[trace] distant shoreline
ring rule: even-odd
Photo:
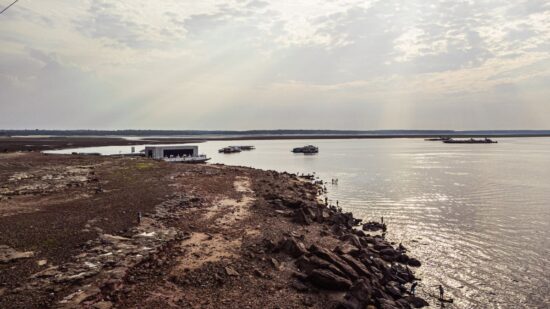
[[[168,136],[164,137],[153,137],[145,136],[141,137],[129,136],[16,136],[10,137],[4,136],[0,136],[0,152],[33,151],[56,150],[74,148],[108,146],[140,145],[143,144],[177,144],[198,143],[210,141],[235,141],[258,140],[312,140],[335,139],[385,139],[408,138],[430,138],[442,136],[447,136],[455,138],[472,138],[476,137],[505,138],[519,137],[523,138],[530,137],[550,137],[550,133],[545,134],[424,134],[376,134],[361,135],[359,134],[327,134],[317,135],[307,134],[285,135],[244,135],[200,136],[172,137]]]
[[[462,138],[486,137],[499,138],[526,137],[550,137],[550,133],[544,134],[429,134],[425,135],[421,134],[379,134],[357,135],[353,134],[331,135],[267,135],[269,136],[261,135],[231,136],[209,137],[160,137],[150,138],[144,137],[138,140],[146,141],[147,140],[163,141],[180,140],[186,140],[217,141],[246,140],[284,140],[307,139],[382,139],[405,138],[431,138],[443,136],[445,137]]]

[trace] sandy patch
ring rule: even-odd
[[[190,238],[183,241],[179,246],[184,250],[184,254],[180,258],[180,262],[174,269],[175,272],[197,269],[201,267],[206,263],[219,261],[225,258],[231,258],[237,256],[237,253],[241,245],[241,241],[239,239],[227,240],[220,234],[215,234],[211,235],[204,233],[193,233]]]

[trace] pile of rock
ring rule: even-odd
[[[343,213],[335,208],[326,206],[319,203],[309,203],[305,201],[288,200],[284,197],[279,197],[271,200],[277,204],[293,209],[295,221],[305,225],[320,223],[331,232],[325,232],[339,239],[341,244],[330,250],[317,243],[312,243],[308,248],[304,243],[306,239],[290,235],[282,239],[271,251],[276,252],[283,252],[292,257],[296,271],[294,275],[299,280],[292,284],[301,290],[316,289],[338,291],[344,292],[342,297],[335,300],[334,308],[417,308],[429,305],[426,301],[409,293],[405,285],[414,282],[416,278],[408,266],[420,266],[420,262],[408,256],[404,247],[395,248],[380,235],[369,235],[356,228],[360,221],[354,218],[351,213]]]

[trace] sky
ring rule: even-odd
[[[456,129],[550,129],[550,0],[366,0],[360,1],[280,0],[276,1],[248,0],[201,1],[169,0],[157,1],[21,0],[0,16],[0,129],[239,129]],[[13,0],[0,0],[0,8],[9,5]]]

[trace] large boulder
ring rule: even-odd
[[[359,261],[353,257],[349,255],[344,254],[339,257],[344,261],[350,266],[361,276],[370,277],[372,276],[370,272],[363,263]]]
[[[418,260],[414,258],[410,258],[408,261],[408,265],[414,267],[419,267],[421,266],[421,262]]]
[[[339,276],[328,270],[322,269],[314,269],[308,277],[309,281],[318,287],[330,290],[337,290],[344,291],[349,289],[352,285],[351,281],[343,277]]]
[[[296,222],[301,224],[310,225],[313,221],[311,216],[307,214],[304,210],[304,208],[298,208],[300,209],[296,209],[294,213],[294,218]]]
[[[292,257],[296,258],[306,253],[307,253],[307,249],[303,243],[293,238],[285,238],[280,242],[279,247],[280,250],[292,256]]]
[[[312,245],[309,250],[313,254],[329,262],[335,266],[343,272],[348,278],[353,279],[357,279],[359,276],[355,270],[339,257],[334,253],[324,248],[314,245]]]
[[[419,297],[411,295],[405,298],[409,304],[415,308],[421,308],[427,306],[429,306],[429,303],[423,299]]]

